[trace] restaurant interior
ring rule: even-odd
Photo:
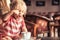
[[[38,36],[39,32],[42,34],[41,37],[60,37],[60,0],[23,0],[26,2],[27,8],[27,14],[24,16],[25,20],[26,26],[29,32],[31,32],[31,36],[34,37]],[[40,26],[38,27],[36,29],[36,26]],[[38,30],[37,31],[37,29],[38,29]],[[34,32],[35,32],[35,33],[34,34]]]
[[[33,40],[33,37],[36,37],[37,39],[34,40],[37,40],[38,38],[42,38],[42,40],[49,40],[50,39],[50,40],[55,40],[55,38],[58,38],[58,40],[60,40],[59,36],[60,37],[60,0],[24,0],[25,3],[26,3],[26,6],[27,6],[27,12],[26,12],[26,15],[23,16],[24,17],[24,21],[25,21],[26,27],[27,28],[28,32],[31,32],[31,36]],[[38,39],[41,40],[41,39]],[[19,40],[21,40],[19,39]],[[51,39],[50,38],[51,38]],[[25,39],[24,39],[25,40]],[[57,40],[57,39],[56,40]]]

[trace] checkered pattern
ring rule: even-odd
[[[20,17],[16,19],[18,20],[14,19],[16,18],[10,17],[8,21],[7,19],[7,23],[6,21],[4,25],[5,28],[4,33],[7,35],[12,37],[15,36],[20,33],[20,28],[25,26],[23,17]]]

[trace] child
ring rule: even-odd
[[[11,7],[11,9],[7,14],[3,15],[2,19],[3,21],[2,27],[4,27],[4,32],[5,36],[1,39],[5,38],[6,39],[5,37],[7,36],[11,38],[18,37],[20,33],[21,29],[23,30],[21,31],[27,32],[26,26],[25,25],[23,16],[26,12],[27,8],[24,2],[22,1],[24,0],[18,0],[20,1],[16,0],[14,0],[16,1],[12,0]],[[22,8],[24,9],[21,9]]]
[[[47,21],[43,19],[39,18],[36,20],[36,23],[34,27],[34,36],[36,37],[38,33],[40,34],[44,32],[45,31],[47,31]]]

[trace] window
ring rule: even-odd
[[[31,1],[29,0],[24,0],[27,6],[31,6]]]
[[[52,5],[59,5],[59,0],[52,0]]]
[[[36,1],[36,6],[45,6],[45,1]]]

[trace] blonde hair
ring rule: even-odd
[[[9,10],[10,12],[10,4],[9,6],[10,0],[0,0],[0,9],[2,12],[2,14],[4,14],[8,12]]]
[[[20,11],[20,15],[22,12],[24,16],[25,15],[27,10],[27,8],[25,2],[22,0],[16,0],[12,2],[12,8],[11,6],[12,10],[14,9],[18,9]]]

